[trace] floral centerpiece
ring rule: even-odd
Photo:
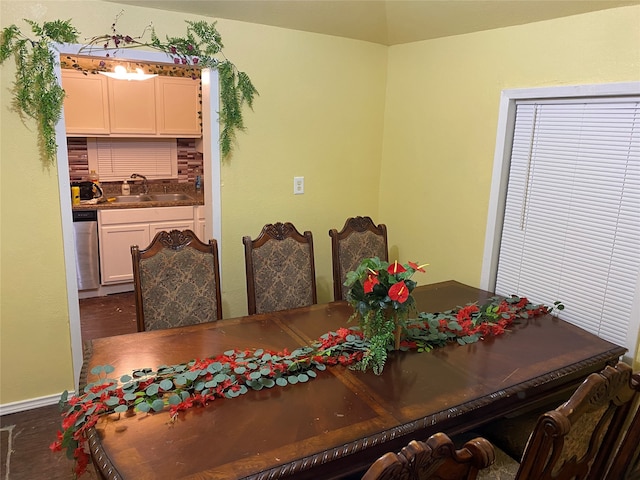
[[[400,348],[401,338],[409,312],[415,311],[415,301],[411,294],[417,284],[412,278],[415,272],[425,272],[424,266],[411,262],[403,265],[397,262],[389,263],[376,257],[364,259],[355,270],[347,273],[345,285],[350,287],[346,299],[354,307],[354,313],[349,320],[357,319],[365,339],[370,343],[369,349],[359,363],[354,366],[365,371],[371,367],[376,374],[381,374],[387,356],[387,351]]]

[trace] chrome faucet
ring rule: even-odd
[[[145,195],[149,193],[147,179],[144,175],[136,174],[138,173],[133,173],[129,178],[134,179],[138,178],[142,179],[143,190],[143,194],[145,194]]]

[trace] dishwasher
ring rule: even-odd
[[[76,267],[78,290],[85,290],[98,289],[100,285],[98,237],[97,210],[76,210],[72,212],[73,214],[73,221],[75,245]]]

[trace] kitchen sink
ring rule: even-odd
[[[114,202],[117,203],[132,203],[149,202],[155,200],[151,196],[147,195],[122,195],[120,196],[116,196]]]
[[[184,193],[167,193],[163,194],[154,194],[150,195],[152,201],[166,202],[173,201],[192,201],[193,199],[192,197]]]

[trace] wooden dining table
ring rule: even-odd
[[[576,387],[589,374],[617,361],[626,350],[549,314],[518,321],[505,334],[463,346],[453,344],[426,353],[392,351],[380,376],[333,365],[308,382],[253,391],[232,399],[217,399],[204,407],[192,407],[170,422],[169,412],[104,415],[90,433],[89,444],[95,468],[104,479],[255,479],[336,479],[359,473],[383,453],[400,449],[412,439],[423,439],[440,430],[450,435],[466,432],[508,414],[536,405]],[[81,385],[97,380],[89,371],[96,365],[113,365],[113,379],[139,368],[185,363],[192,359],[211,357],[231,349],[293,350],[316,340],[326,332],[353,325],[347,322],[353,310],[346,302],[335,302],[296,309],[218,321],[200,325],[96,339],[86,344]],[[488,299],[493,294],[452,281],[417,287],[413,292],[418,311],[438,312]]]

